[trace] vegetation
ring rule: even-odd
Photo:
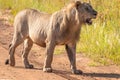
[[[81,38],[77,46],[77,52],[81,52],[83,53],[94,60],[95,61],[99,62],[105,65],[110,64],[115,64],[120,65],[120,3],[119,5],[120,1],[118,0],[91,0],[91,3],[93,6],[98,12],[99,13],[97,19],[95,20],[94,21],[93,25],[89,26],[83,26],[81,33]],[[4,0],[6,1],[0,0],[0,8],[3,9],[10,9],[12,10],[12,14],[14,15],[19,11],[26,8],[33,8],[50,13],[52,13],[60,9],[70,1],[66,0]],[[63,52],[59,50],[58,52]],[[62,47],[61,49],[63,49]]]

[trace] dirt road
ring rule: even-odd
[[[42,70],[44,59],[44,49],[36,45],[34,45],[30,53],[29,59],[32,64],[33,64],[35,68],[33,69],[25,69],[23,64],[22,61],[21,57],[22,45],[21,46],[17,48],[15,56],[16,60],[16,65],[15,67],[11,67],[8,65],[3,64],[8,57],[8,46],[11,40],[12,40],[13,30],[13,26],[9,24],[8,17],[10,16],[6,13],[2,13],[1,15],[0,13],[0,80],[120,80],[120,67],[119,67],[115,65],[106,66],[102,66],[92,67],[88,66],[91,61],[93,61],[88,58],[87,58],[82,54],[77,54],[77,65],[78,69],[80,69],[84,72],[83,75],[75,75],[70,72],[69,62],[67,57],[66,53],[63,53],[58,55],[54,55],[54,57],[52,65],[53,69],[53,73],[44,73]]]

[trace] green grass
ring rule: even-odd
[[[94,7],[95,7],[99,14],[98,13],[98,17],[92,26],[87,26],[82,28],[81,37],[80,42],[79,42],[77,51],[80,52],[80,51],[85,53],[86,55],[90,57],[96,61],[106,65],[106,64],[110,63],[108,64],[114,64],[112,63],[119,64],[120,66],[120,9],[119,11],[120,7],[120,4],[117,4],[120,2],[119,0],[115,0],[111,2],[110,0],[95,0],[97,1],[92,0],[93,2]]]
[[[0,0],[0,8],[5,9],[12,9],[12,14],[15,15],[16,15],[17,12],[23,9],[28,8],[33,8],[38,9],[42,11],[49,12],[47,13],[52,13],[60,9],[66,4],[68,0],[5,0],[7,1]]]
[[[83,26],[82,29],[81,34],[81,38],[79,42],[78,41],[77,50],[78,53],[81,52],[85,54],[92,59],[97,62],[99,62],[103,64],[103,65],[114,64],[120,65],[120,3],[119,5],[120,1],[118,0],[91,0],[91,2],[93,6],[98,12],[99,13],[97,19],[95,20],[94,21],[93,25],[89,26]],[[3,9],[11,9],[13,15],[16,15],[17,12],[23,9],[28,8],[33,8],[50,13],[52,13],[56,11],[61,9],[67,2],[68,4],[68,0],[4,0],[6,1],[0,0],[0,8]],[[55,51],[55,53],[59,53],[63,52],[63,48],[60,49]],[[93,63],[92,65],[94,65]]]

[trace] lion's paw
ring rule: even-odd
[[[52,68],[43,68],[43,71],[46,72],[52,72]]]
[[[25,67],[25,68],[30,69],[34,68],[35,67],[31,64],[26,66]]]
[[[74,74],[77,74],[80,75],[78,74],[82,75],[84,73],[80,70],[72,70],[73,75]]]

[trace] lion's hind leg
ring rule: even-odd
[[[9,62],[10,66],[15,66],[15,59],[14,55],[16,47],[20,45],[24,40],[23,37],[19,34],[21,33],[18,33],[14,35],[12,42],[9,47],[9,59],[6,60],[6,64],[8,64]],[[9,61],[10,59],[10,63]]]
[[[24,47],[22,55],[22,59],[25,66],[25,68],[33,68],[33,65],[31,64],[29,64],[28,57],[28,55],[33,45],[33,43],[31,39],[26,39],[24,42]]]

